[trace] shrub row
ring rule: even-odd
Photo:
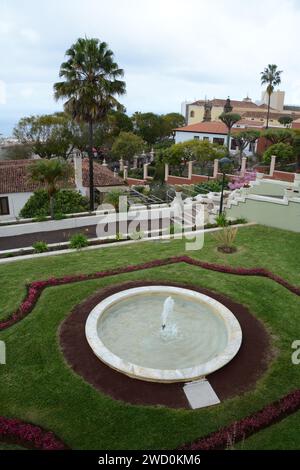
[[[38,450],[63,450],[67,448],[52,432],[44,430],[40,427],[17,419],[13,419],[0,416],[0,441],[11,443],[15,443]]]
[[[300,409],[300,389],[297,389],[284,396],[279,400],[272,403],[255,413],[231,424],[205,437],[198,439],[193,442],[180,447],[180,450],[221,450],[234,443],[241,441],[255,433],[275,423]]]
[[[259,276],[270,278],[284,287],[296,295],[300,296],[300,288],[291,284],[279,276],[263,268],[239,268],[200,261],[186,256],[176,256],[164,259],[157,260],[135,265],[131,265],[121,268],[119,268],[87,274],[82,274],[70,276],[66,276],[59,278],[51,278],[41,281],[34,281],[27,286],[27,295],[16,311],[6,319],[0,321],[0,331],[5,329],[11,326],[31,312],[37,301],[43,289],[50,286],[57,286],[82,281],[95,279],[147,269],[183,262],[206,269],[225,273],[238,275]]]

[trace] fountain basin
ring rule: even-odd
[[[162,382],[175,382],[196,380],[211,373],[227,364],[238,352],[242,339],[242,333],[239,323],[231,311],[218,301],[201,293],[188,289],[170,286],[146,286],[121,291],[100,302],[90,313],[86,322],[86,338],[95,355],[102,361],[111,367],[131,377],[143,380]],[[161,315],[165,299],[170,296],[174,299],[174,310],[167,321],[176,326],[176,334],[166,337],[161,334]]]

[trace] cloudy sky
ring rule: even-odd
[[[253,100],[259,99],[261,93],[260,72],[269,63],[276,63],[283,72],[281,89],[286,90],[286,104],[300,104],[300,62],[298,58],[298,33],[300,21],[300,0],[205,0],[49,0],[0,0],[0,134],[9,135],[16,120],[25,115],[47,113],[61,109],[62,105],[53,101],[53,83],[58,80],[58,72],[66,50],[79,36],[97,37],[107,42],[115,54],[116,60],[125,71],[127,94],[122,100],[130,114],[137,110],[161,113],[180,110],[180,103],[186,100],[229,96],[233,99],[242,99],[248,93]]]

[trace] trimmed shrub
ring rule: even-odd
[[[37,241],[32,245],[35,253],[43,253],[48,251],[49,250],[48,245],[46,242],[42,241]]]
[[[59,190],[54,197],[54,209],[56,214],[67,214],[87,211],[89,206],[88,203],[88,199],[79,192],[72,190]],[[36,218],[40,216],[50,216],[50,207],[48,195],[45,190],[37,190],[28,200],[20,212],[20,216],[24,218]]]
[[[87,238],[84,234],[80,233],[76,233],[78,234],[74,234],[70,239],[70,248],[80,250],[80,249],[85,247],[88,246],[89,243]]]

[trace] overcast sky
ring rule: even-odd
[[[0,133],[9,134],[15,122],[22,116],[52,112],[62,108],[61,104],[53,101],[53,83],[58,80],[58,72],[66,50],[80,36],[96,37],[107,42],[114,53],[117,62],[125,71],[127,94],[121,99],[130,114],[137,110],[163,113],[180,110],[181,101],[187,100],[229,96],[233,99],[242,99],[248,94],[255,101],[261,96],[260,71],[269,63],[276,63],[283,71],[281,89],[286,90],[286,104],[300,104],[300,64],[298,51],[300,15],[300,0],[176,0],[25,0],[0,0]]]

